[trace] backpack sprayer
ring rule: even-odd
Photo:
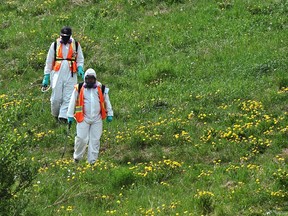
[[[41,87],[41,91],[43,94],[42,102],[42,106],[41,111],[43,112],[44,111],[44,107],[45,93],[50,90],[51,86],[50,85],[48,86],[43,86]]]
[[[70,123],[72,122],[68,123],[67,133],[66,138],[66,140],[64,144],[64,149],[61,156],[61,160],[64,156],[66,151],[66,143],[68,142],[68,138],[70,135],[70,131],[72,123]]]
[[[41,92],[45,93],[45,92],[49,91],[50,87],[51,88],[50,84],[49,86],[45,86],[47,87],[43,86],[41,88]]]
[[[41,89],[42,94],[43,92],[42,107],[42,111],[41,109],[42,113],[44,111],[44,107],[45,93],[49,91],[51,87],[50,85],[48,86],[42,86]],[[66,152],[66,142],[68,142],[68,138],[70,135],[70,131],[72,123],[69,123],[68,126],[66,134],[67,139],[64,144],[64,149],[62,153],[61,158],[63,158]]]

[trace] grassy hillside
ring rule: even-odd
[[[5,0],[0,6],[0,66],[1,143],[0,148],[1,198],[0,211],[3,215],[210,215],[288,215],[288,123],[288,96],[288,56],[288,2],[284,0],[134,0],[105,1],[99,0]],[[110,97],[115,116],[112,123],[104,125],[99,161],[92,167],[83,160],[79,165],[72,162],[75,123],[70,132],[66,126],[56,123],[50,113],[50,91],[44,94],[40,91],[46,55],[51,43],[58,37],[60,30],[65,24],[73,28],[73,37],[81,43],[85,58],[84,69],[94,68],[100,81],[110,87]]]

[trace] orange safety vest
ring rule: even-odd
[[[83,121],[84,119],[84,87],[81,87],[76,103],[75,113],[74,116],[77,122],[79,123]],[[100,102],[101,114],[102,119],[105,119],[107,114],[106,113],[104,98],[102,91],[100,86],[97,86],[99,98]],[[78,92],[79,84],[76,84],[75,87],[75,88]]]
[[[74,73],[78,72],[77,71],[77,62],[76,64],[77,53],[75,40],[73,40],[69,47],[69,49],[68,54],[66,59],[63,58],[62,48],[63,44],[61,43],[60,42],[60,38],[59,38],[53,43],[57,43],[57,45],[55,51],[55,57],[53,66],[53,70],[55,71],[59,71],[61,64],[63,60],[68,60],[70,64],[70,70]]]

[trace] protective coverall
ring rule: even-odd
[[[50,74],[50,81],[52,90],[51,99],[50,97],[51,105],[51,114],[56,117],[66,119],[67,119],[67,112],[70,99],[72,93],[74,88],[74,86],[77,82],[77,73],[72,74],[70,68],[70,62],[66,60],[62,60],[61,66],[58,72],[53,70],[54,54],[55,54],[54,47],[54,41],[51,45],[47,55],[45,67],[44,71],[44,75],[46,74]],[[78,44],[77,59],[76,58],[77,66],[83,67],[84,63],[84,58],[82,50],[80,44]],[[67,58],[68,51],[71,44],[67,43],[68,44],[63,44],[62,48],[63,58]],[[74,40],[71,35],[71,40]]]
[[[95,88],[85,88],[85,82],[82,88],[84,88],[84,120],[81,122],[77,122],[76,130],[77,134],[75,138],[74,148],[74,152],[73,156],[74,160],[78,161],[82,159],[86,149],[88,143],[88,150],[87,155],[88,163],[94,164],[98,158],[100,146],[100,139],[102,134],[103,126],[103,122],[101,117],[101,113],[100,102],[97,88],[96,86],[103,86],[100,82],[96,81],[96,83]],[[72,118],[74,115],[75,107],[77,98],[79,94],[77,89],[75,88],[72,94],[68,109],[67,116]],[[103,95],[105,100],[105,107],[107,112],[107,116],[113,116],[113,112],[108,93],[109,89],[105,87],[105,91]],[[88,75],[94,75],[96,79],[96,72],[92,69],[88,69],[85,73],[85,77]]]

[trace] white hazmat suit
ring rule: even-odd
[[[77,134],[75,138],[74,151],[73,158],[77,161],[83,158],[86,148],[88,143],[88,163],[93,164],[95,163],[98,157],[100,146],[100,139],[102,134],[103,126],[103,120],[102,122],[100,103],[97,87],[96,86],[103,86],[100,82],[96,81],[96,85],[95,88],[85,88],[85,82],[82,88],[84,88],[84,119],[82,122],[78,122],[76,128]],[[74,89],[69,105],[67,115],[69,117],[73,117],[75,109],[77,99],[79,94],[77,89]],[[105,87],[105,91],[103,95],[105,102],[105,107],[107,112],[107,116],[113,116],[113,112],[108,93],[109,89]],[[88,69],[85,73],[85,77],[88,75],[93,75],[96,79],[96,72],[92,69]]]
[[[47,55],[45,67],[44,71],[44,75],[46,74],[50,74],[50,81],[52,90],[51,99],[50,97],[51,105],[51,114],[55,117],[61,119],[67,119],[67,112],[70,99],[72,93],[74,88],[74,86],[77,82],[77,73],[73,73],[73,77],[70,68],[70,62],[66,60],[62,60],[61,66],[59,71],[54,71],[53,66],[55,55],[54,45],[55,41],[51,45]],[[76,61],[77,63],[77,67],[83,67],[84,63],[84,58],[82,50],[80,44],[78,44],[77,57]],[[63,59],[66,59],[68,54],[69,48],[71,44],[67,43],[62,46]],[[72,42],[75,40],[71,37]]]

